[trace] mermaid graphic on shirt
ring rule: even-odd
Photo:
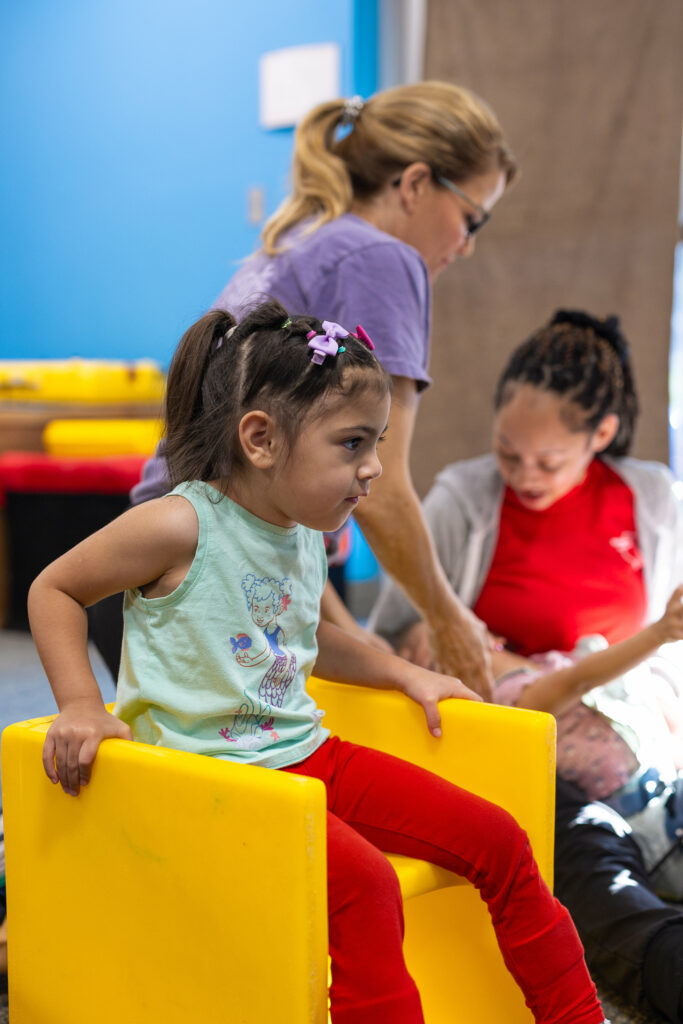
[[[288,579],[260,578],[250,572],[241,583],[253,622],[263,631],[263,645],[243,634],[230,638],[236,660],[242,666],[268,665],[267,669],[259,685],[258,700],[271,707],[282,708],[286,693],[296,674],[296,656],[286,646],[285,633],[277,618],[287,610],[291,597],[292,586]]]

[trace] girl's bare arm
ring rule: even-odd
[[[323,621],[319,624],[317,635],[319,650],[314,670],[315,674],[333,681],[363,685],[380,689],[396,689],[405,694],[422,706],[430,732],[436,736],[441,736],[438,701],[450,698],[480,699],[478,695],[456,678],[430,671],[411,664],[404,659],[392,654],[387,654],[348,634],[332,624]]]
[[[30,588],[28,603],[29,617],[34,640],[56,700],[60,713],[47,734],[43,757],[46,772],[53,782],[61,782],[65,791],[74,794],[88,781],[91,767],[99,742],[107,736],[131,737],[126,725],[107,713],[88,657],[86,607],[105,597],[129,588],[152,586],[152,593],[170,593],[185,575],[194,555],[198,531],[196,515],[191,505],[183,499],[174,496],[145,503],[127,512],[53,562],[39,575]]]
[[[387,653],[391,653],[392,649],[390,644],[381,637],[366,630],[357,622],[346,607],[329,580],[326,583],[321,601],[321,619],[334,624],[360,639]]]

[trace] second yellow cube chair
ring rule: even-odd
[[[39,753],[52,717],[8,727],[2,738],[2,766],[8,886],[10,1003],[13,1024],[189,1024],[326,1024],[327,944],[325,861],[325,791],[320,781],[117,740],[101,746],[91,782],[78,799],[67,797],[44,776]],[[335,734],[405,757],[508,808],[528,832],[543,875],[551,883],[555,725],[550,715],[458,701],[442,703],[443,738],[429,736],[421,709],[399,694],[310,680],[309,687]],[[406,958],[421,991],[427,1024],[529,1023],[533,1019],[504,966],[485,907],[474,888],[449,873],[421,862],[393,856],[406,902]]]
[[[53,419],[44,428],[42,436],[45,451],[53,455],[79,457],[126,454],[152,455],[162,435],[163,422],[160,418],[112,419]]]

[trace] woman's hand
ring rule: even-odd
[[[77,796],[81,787],[89,782],[93,763],[100,743],[107,738],[133,739],[128,725],[106,711],[103,703],[88,702],[76,702],[65,707],[55,720],[48,731],[43,748],[43,766],[48,777],[54,784],[61,783],[64,793]]]
[[[429,631],[425,622],[419,621],[405,629],[399,638],[397,646],[397,654],[412,663],[421,667],[434,670],[435,666],[434,656],[429,641]],[[505,638],[487,632],[486,640],[488,651],[492,653],[503,651],[505,647]]]
[[[462,683],[459,679],[416,667],[413,667],[407,675],[402,687],[402,691],[423,708],[430,733],[436,737],[442,736],[441,721],[438,705],[439,701],[452,698],[481,701],[481,697]]]
[[[491,668],[491,653],[488,631],[484,623],[470,611],[459,603],[454,606],[453,613],[449,618],[441,620],[438,625],[430,624],[429,638],[434,654],[435,665],[442,672],[462,679],[485,700],[491,701],[493,697],[493,680]]]
[[[452,620],[431,631],[427,623],[420,621],[407,628],[401,636],[397,648],[398,655],[422,668],[442,671],[457,678],[463,678],[484,700],[491,700],[493,692],[490,652],[501,648],[501,639],[489,633],[484,623],[466,609],[461,609],[464,613],[456,622]]]

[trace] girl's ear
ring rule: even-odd
[[[592,450],[596,453],[603,451],[609,446],[614,439],[619,429],[619,417],[614,413],[610,413],[604,417],[598,425],[591,438],[591,444]]]
[[[432,182],[432,171],[427,163],[420,161],[408,165],[401,174],[399,189],[401,201],[406,211],[410,213],[414,212],[419,203],[422,196]]]
[[[280,434],[272,417],[267,413],[261,410],[252,410],[244,415],[239,423],[238,434],[241,447],[247,460],[256,468],[264,470],[271,469],[279,457],[281,446]]]

